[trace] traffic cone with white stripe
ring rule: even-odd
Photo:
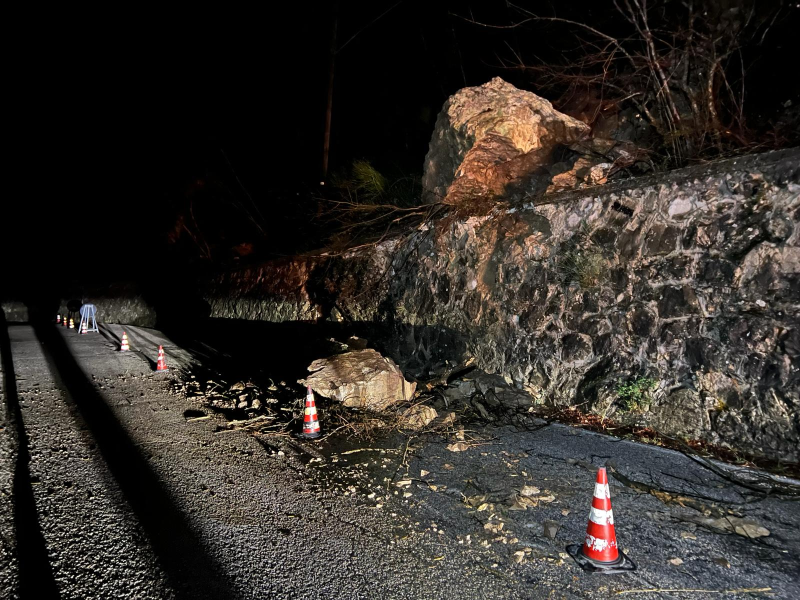
[[[307,394],[305,404],[303,430],[301,436],[307,439],[313,439],[320,436],[320,427],[318,419],[315,401],[313,392],[310,386],[307,386]]]
[[[75,329],[74,320],[72,317],[69,320],[69,326],[67,326],[71,329]]]
[[[163,346],[159,346],[158,354],[156,370],[157,372],[168,371],[168,369],[166,365],[164,351]]]
[[[606,469],[602,467],[598,470],[594,494],[587,527],[585,541],[582,546],[575,544],[567,547],[567,551],[573,558],[585,571],[609,574],[628,572],[635,570],[637,565],[618,548]]]
[[[63,327],[67,327],[68,325],[68,320],[67,315],[64,315],[63,319],[62,320],[62,325]]]
[[[121,352],[125,352],[130,351],[128,338],[126,332],[123,332],[119,351]]]
[[[84,319],[81,323],[80,334],[87,334],[88,332],[88,326],[86,321]]]
[[[59,314],[57,314],[56,324],[58,325],[61,324],[61,315]]]

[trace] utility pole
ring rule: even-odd
[[[337,50],[337,38],[339,7],[338,0],[333,7],[333,14],[329,60],[329,70],[324,134],[323,153],[321,184],[323,185],[327,179],[328,174],[332,112],[333,91],[334,87],[335,61]]]

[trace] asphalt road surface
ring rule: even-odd
[[[102,334],[81,335],[58,326],[1,325],[3,414],[0,435],[0,598],[262,598],[267,599],[476,598],[800,598],[800,519],[798,482],[694,459],[674,452],[546,423],[526,430],[480,427],[459,436],[397,434],[362,444],[330,438],[321,444],[220,429],[226,420],[195,400],[170,393],[170,381],[198,355],[183,351],[158,331],[127,327],[135,352],[116,353],[120,327],[104,326]],[[583,541],[597,466],[608,466],[619,543],[640,568],[622,576],[584,573],[565,553],[566,545]],[[157,345],[164,344],[171,372],[154,373]]]

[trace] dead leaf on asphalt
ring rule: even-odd
[[[504,522],[494,523],[489,522],[484,525],[484,529],[493,533],[500,533],[504,526]]]
[[[728,517],[716,520],[727,522],[729,526],[732,526],[735,533],[741,536],[751,538],[766,537],[770,535],[770,531],[756,522],[751,520],[736,518],[738,517]]]
[[[515,511],[522,511],[527,510],[528,504],[521,501],[523,499],[519,499],[514,496],[514,500],[509,509]]]
[[[762,537],[766,537],[770,535],[770,531],[752,519],[746,519],[732,516],[719,518],[702,517],[687,515],[682,515],[678,518],[682,520],[697,524],[716,532],[733,533],[751,539]]]
[[[487,498],[488,497],[484,494],[478,495],[467,497],[463,500],[466,504],[472,507],[477,507],[486,502]]]
[[[529,497],[537,495],[540,493],[540,489],[534,486],[530,486],[526,485],[526,486],[522,487],[520,491],[520,495],[524,497]]]
[[[471,447],[468,444],[462,441],[458,441],[460,442],[455,442],[450,444],[446,446],[446,449],[452,452],[459,452],[467,450]]]

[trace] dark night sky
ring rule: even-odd
[[[43,250],[52,246],[67,271],[89,252],[99,256],[96,269],[122,279],[149,269],[158,259],[160,230],[169,219],[168,198],[206,170],[225,171],[222,148],[246,187],[264,211],[283,211],[272,190],[306,187],[319,180],[332,8],[333,3],[269,4],[249,11],[221,10],[148,11],[132,4],[105,12],[22,15],[9,23],[17,29],[5,88],[13,107],[5,110],[11,132],[3,208],[3,267],[13,275],[2,279],[7,289],[32,273],[45,272],[55,263]],[[528,45],[530,54],[545,61],[566,47],[563,32],[551,28],[510,34],[477,28],[447,14],[452,11],[493,22],[508,22],[513,14],[506,2],[385,0],[362,3],[340,1],[338,45],[355,36],[337,55],[331,157],[333,169],[363,157],[390,174],[420,172],[437,112],[447,97],[465,85],[480,85],[496,74],[535,92],[535,86],[515,72],[499,70],[497,56],[507,54],[507,43]],[[522,3],[541,12],[558,11],[595,22],[608,16],[594,2],[555,3],[543,0]],[[759,77],[770,74],[769,65],[759,71]]]

